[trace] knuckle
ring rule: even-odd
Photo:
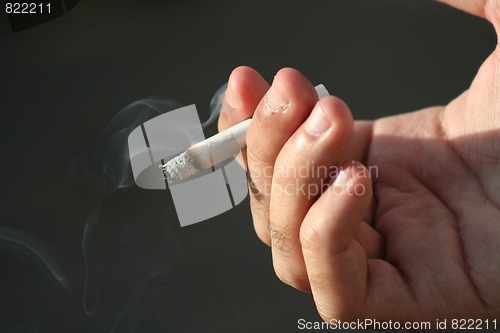
[[[359,318],[365,317],[365,312],[360,304],[353,303],[347,299],[342,301],[328,293],[324,293],[315,286],[314,285],[315,296],[314,301],[319,314],[324,321],[329,322],[335,321],[348,322],[355,321]]]
[[[334,311],[333,311],[322,309],[318,306],[317,307],[318,313],[322,319],[326,322],[332,323],[337,322],[356,322],[358,318],[364,318],[362,317],[354,314],[357,312],[346,310],[348,309],[342,309]]]
[[[250,203],[253,220],[254,228],[256,233],[260,240],[269,246],[271,246],[271,241],[269,231],[270,216],[269,209],[269,205],[264,202],[264,201],[256,199],[253,195],[250,198]]]
[[[331,276],[326,275],[326,274],[317,273],[311,274],[309,271],[309,280],[312,287],[321,294],[322,291],[327,290],[329,289],[331,282]]]
[[[289,272],[285,270],[277,268],[275,268],[275,271],[276,275],[281,282],[295,289],[307,292],[310,292],[310,289],[307,277],[302,277],[292,274]]]
[[[273,165],[267,165],[263,162],[257,161],[250,156],[250,152],[247,152],[247,160],[248,180],[248,184],[250,192],[255,198],[259,199],[269,197],[271,193],[271,189],[273,173]]]
[[[274,223],[270,222],[269,225],[270,236],[272,244],[273,249],[277,251],[280,255],[285,256],[289,255],[293,247],[293,231],[288,225],[282,226],[277,225]]]
[[[251,205],[257,205],[262,202],[265,197],[261,190],[259,188],[256,184],[253,179],[253,177],[249,176],[248,183],[249,191],[250,193]]]
[[[247,135],[247,153],[249,165],[249,169],[256,171],[263,168],[267,167],[268,165],[267,161],[271,161],[275,159],[275,157],[269,148],[271,146],[269,141],[266,136],[262,135]]]
[[[293,286],[292,285],[291,280],[288,274],[284,270],[275,268],[275,273],[279,280],[283,283],[287,285]]]
[[[302,224],[300,230],[300,241],[302,248],[304,252],[315,252],[319,245],[321,239],[321,235],[318,229],[316,221],[308,221]]]
[[[323,307],[319,305],[317,301],[316,302],[316,307],[318,311],[318,313],[323,320],[324,321],[330,323],[340,320],[341,320],[338,316],[334,315],[328,310],[324,309]]]
[[[259,200],[254,197],[250,197],[250,206],[254,222],[259,224],[265,226],[265,228],[269,233],[270,215],[269,206],[268,202],[263,200]]]
[[[297,179],[297,172],[298,167],[296,167],[297,163],[296,158],[300,156],[300,152],[291,148],[294,146],[287,146],[281,150],[276,159],[276,160],[273,172],[273,181],[279,180],[280,182],[285,183],[292,181]]]
[[[264,230],[256,225],[254,225],[254,228],[256,233],[258,237],[262,242],[268,246],[271,246],[271,240],[269,234],[270,233],[266,230]]]
[[[258,217],[255,213],[253,214],[254,220],[254,228],[256,233],[260,240],[269,246],[271,246],[271,240],[269,232],[267,216],[265,215],[262,217]]]
[[[319,316],[324,320],[322,321],[332,324],[336,322],[343,321],[345,320],[340,318],[336,315],[333,315],[333,314],[317,305],[316,306]]]
[[[250,132],[247,136],[247,147],[248,153],[252,158],[253,159],[257,161],[262,160],[258,157],[264,152],[265,152],[265,149],[263,149],[265,146],[264,138],[256,133],[252,136],[253,132]]]

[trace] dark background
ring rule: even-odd
[[[237,65],[252,65],[270,81],[277,70],[288,65],[302,71],[314,84],[323,83],[350,105],[356,118],[372,119],[448,102],[467,88],[483,60],[492,52],[496,41],[494,31],[488,22],[431,1],[417,0],[217,1],[120,1],[82,0],[75,8],[55,20],[14,34],[5,15],[0,13],[0,91],[2,176],[0,251],[0,332],[289,332],[297,330],[297,320],[319,321],[311,297],[282,284],[274,275],[269,249],[254,234],[247,200],[229,212],[193,226],[179,228],[168,192],[142,190],[132,186],[105,194],[93,184],[77,182],[68,170],[74,158],[90,144],[102,143],[101,133],[116,113],[130,102],[149,96],[169,96],[185,104],[196,104],[202,120],[208,118],[210,98]],[[213,125],[206,134],[216,133]]]

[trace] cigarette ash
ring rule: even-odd
[[[199,169],[194,166],[191,157],[187,152],[183,152],[183,153],[169,161],[164,165],[162,167],[167,177],[167,180],[169,184],[180,181],[193,175],[200,171]]]

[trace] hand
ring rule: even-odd
[[[277,73],[271,86],[253,69],[241,66],[231,73],[218,128],[223,130],[245,119],[254,117],[247,139],[246,161],[250,178],[250,197],[255,230],[262,241],[271,246],[275,272],[282,281],[300,290],[312,292],[318,311],[324,320],[338,319],[343,321],[361,318],[406,321],[465,318],[500,318],[500,50],[498,47],[484,63],[470,88],[448,105],[368,122],[353,121],[348,107],[337,97],[329,96],[319,101],[313,87],[302,74],[292,69],[283,69]],[[500,25],[500,1],[448,1],[465,10],[488,18],[498,29]]]

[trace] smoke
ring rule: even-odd
[[[182,107],[181,103],[165,97],[151,97],[134,102],[122,109],[110,122],[97,142],[87,148],[74,159],[69,168],[69,175],[72,180],[86,183],[92,193],[94,202],[84,228],[82,239],[82,248],[84,264],[83,311],[90,316],[98,314],[111,322],[113,326],[119,326],[124,321],[134,318],[138,321],[144,313],[131,314],[130,309],[135,303],[140,301],[144,290],[153,276],[167,274],[176,256],[177,242],[173,234],[164,228],[162,236],[158,238],[159,230],[150,228],[147,221],[130,220],[122,216],[103,219],[101,215],[104,203],[108,195],[118,190],[134,185],[128,150],[128,136],[136,128],[145,122],[164,113]],[[145,305],[140,312],[149,310]],[[130,229],[135,229],[135,233],[130,233]],[[150,258],[149,262],[143,259]]]
[[[109,193],[119,189],[134,185],[134,180],[131,169],[127,142],[130,132],[148,120],[169,111],[182,107],[181,103],[173,99],[162,97],[150,97],[132,103],[121,110],[110,122],[106,127],[99,140],[94,144],[88,147],[75,158],[69,167],[69,177],[76,181],[80,181],[93,182],[97,193]]]
[[[68,293],[72,294],[72,288],[68,277],[69,273],[69,269],[60,256],[46,243],[32,235],[16,229],[3,226],[0,226],[0,248],[9,252],[22,260],[35,267],[46,276],[53,277]]]
[[[226,83],[220,87],[215,93],[212,98],[210,104],[210,115],[209,117],[202,125],[203,128],[206,128],[217,120],[221,110],[222,101],[224,96],[224,94],[227,89],[228,84]]]
[[[179,244],[176,234],[179,228],[164,220],[146,220],[141,217],[142,199],[136,200],[137,207],[120,206],[120,209],[105,209],[110,205],[116,205],[117,197],[114,193],[124,194],[124,190],[134,185],[128,149],[128,137],[130,132],[145,122],[162,114],[182,107],[181,102],[165,97],[150,97],[131,103],[114,116],[97,141],[84,149],[70,164],[68,170],[69,178],[86,188],[92,199],[84,225],[82,237],[83,275],[72,272],[53,248],[34,236],[19,230],[0,226],[0,248],[8,251],[37,268],[46,275],[53,278],[74,297],[79,297],[78,291],[82,291],[82,306],[85,314],[103,319],[111,332],[138,331],[142,329],[157,331],[162,329],[160,310],[165,308],[174,284],[172,272],[178,256]],[[202,125],[204,129],[216,121],[220,112],[222,98],[226,88],[226,84],[217,90],[210,103],[210,116]]]
[[[160,225],[155,221],[129,219],[125,208],[121,215],[108,218],[101,217],[105,200],[113,192],[134,185],[127,142],[130,132],[145,122],[162,114],[182,107],[181,103],[165,97],[152,97],[132,103],[120,111],[109,123],[97,143],[84,150],[71,164],[69,170],[70,178],[91,184],[94,200],[93,208],[86,222],[82,239],[82,250],[84,258],[85,272],[83,299],[83,309],[88,316],[97,315],[106,317],[112,325],[112,332],[139,329],[144,325],[151,327],[160,327],[158,311],[162,310],[158,305],[167,301],[172,286],[170,273],[176,261],[179,245],[174,228],[164,221]],[[201,125],[205,128],[216,121],[220,112],[222,99],[227,83],[217,90],[210,103],[210,117]],[[186,131],[185,128],[174,128],[176,124],[171,124],[171,129]]]

